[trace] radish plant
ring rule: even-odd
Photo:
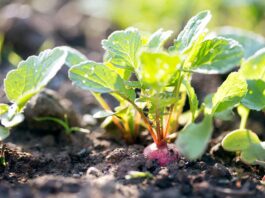
[[[205,111],[206,114],[200,123],[193,123],[203,109],[198,107],[198,100],[194,90],[191,84],[192,73],[195,72],[209,74],[224,73],[229,71],[239,64],[243,55],[243,48],[234,40],[221,37],[213,37],[207,36],[207,31],[206,26],[211,19],[211,15],[209,11],[202,11],[189,20],[187,24],[174,41],[172,46],[167,49],[163,47],[165,43],[171,35],[171,31],[165,31],[159,30],[149,37],[143,36],[136,28],[129,28],[123,31],[117,31],[111,34],[108,39],[101,42],[106,52],[102,63],[87,60],[71,67],[69,71],[69,77],[75,85],[92,92],[96,97],[106,111],[98,113],[97,117],[110,116],[123,132],[133,134],[137,128],[135,126],[140,117],[144,125],[152,136],[154,143],[145,148],[144,153],[148,159],[157,160],[160,165],[165,165],[177,159],[179,155],[178,149],[185,155],[193,159],[199,157],[205,149],[212,132],[212,120],[214,112],[220,112],[227,106],[231,107],[235,105],[242,96],[241,92],[230,92],[227,83],[220,87],[222,93],[213,96],[213,103],[210,111]],[[181,132],[176,143],[178,145],[168,143],[168,138],[169,134],[177,132],[179,127],[178,118],[182,113],[186,98],[188,96],[190,111],[190,120]],[[111,111],[109,107],[102,97],[103,93],[109,93],[119,101],[120,105],[115,111]],[[237,79],[242,80],[237,73],[232,73],[229,82],[238,84]],[[124,118],[124,115],[131,115],[130,122]],[[241,90],[241,83],[239,87]]]

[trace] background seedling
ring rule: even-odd
[[[65,118],[64,120],[54,117],[39,117],[35,118],[35,120],[40,121],[51,121],[56,123],[63,127],[65,133],[69,135],[73,133],[73,132],[77,132],[90,133],[90,130],[78,127],[71,127],[69,124],[67,116],[65,114]]]
[[[66,47],[58,47],[51,50],[49,49],[42,52],[37,56],[31,56],[25,60],[21,61],[18,65],[16,69],[10,71],[7,75],[4,81],[4,89],[7,97],[11,104],[11,105],[4,104],[0,104],[0,118],[2,126],[0,126],[0,143],[9,136],[11,128],[19,124],[24,120],[23,111],[26,105],[30,100],[30,99],[41,91],[57,73],[65,63],[68,64],[74,64],[77,60],[79,63],[82,56],[80,53],[73,49]],[[73,55],[78,53],[78,57]],[[2,150],[2,155],[4,152]]]
[[[265,51],[263,47],[253,55],[248,58],[248,59],[243,61],[240,69],[239,70],[240,75],[243,76],[244,80],[248,87],[248,89],[243,98],[241,99],[240,104],[237,109],[239,114],[241,118],[240,128],[230,133],[223,139],[222,144],[225,150],[232,151],[240,153],[240,157],[242,161],[248,164],[258,164],[264,166],[265,164],[265,143],[261,141],[255,133],[248,129],[246,129],[246,126],[250,110],[261,111],[265,109]]]

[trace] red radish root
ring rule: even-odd
[[[163,144],[158,147],[155,143],[152,143],[144,149],[144,156],[149,160],[157,160],[160,166],[165,166],[170,163],[175,161],[179,160],[180,156],[175,144]]]

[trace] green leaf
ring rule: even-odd
[[[186,62],[185,67],[194,71],[200,73],[212,74],[225,73],[231,70],[238,65],[239,65],[241,60],[243,56],[243,48],[236,41],[229,39],[218,37],[212,39],[203,41],[200,45],[196,45],[197,49],[192,51],[192,53]]]
[[[222,36],[223,37],[233,39],[237,41],[243,46],[244,50],[244,58],[247,58],[254,54],[254,53],[260,49],[265,47],[265,39],[260,35],[244,30],[232,27],[224,27],[218,30],[218,35]]]
[[[174,48],[179,51],[183,51],[186,49],[190,48],[192,45],[205,30],[205,28],[210,20],[211,18],[211,13],[208,11],[202,11],[195,16],[190,19],[187,24],[184,28],[180,33],[177,38],[174,42],[174,44],[173,48]]]
[[[116,72],[121,78],[128,81],[130,78],[132,74],[132,70],[127,68],[122,68],[114,66],[113,64],[109,62],[105,62],[104,65],[108,67],[112,70]]]
[[[149,86],[155,89],[159,89],[163,88],[169,84],[169,82],[176,72],[177,70],[177,66],[180,62],[180,58],[176,55],[170,55],[166,53],[162,52],[148,52],[144,51],[140,56],[140,61],[141,63],[139,68],[137,71],[139,78],[140,82],[142,82],[144,86],[149,87]]]
[[[67,46],[63,46],[61,47],[57,47],[63,50],[67,53],[66,61],[65,64],[69,67],[71,67],[80,63],[88,60],[85,55],[81,53],[75,49],[72,48]]]
[[[257,135],[253,132],[249,130],[243,129],[239,129],[231,132],[227,135],[225,137],[222,141],[222,145],[225,150],[230,151],[241,151],[247,149],[248,149],[251,144],[260,143],[260,141]]]
[[[265,81],[265,66],[264,68],[265,62],[265,47],[257,52],[247,60],[243,62],[239,72],[242,73],[245,78],[251,80],[261,80]]]
[[[4,104],[0,104],[0,116],[8,112],[9,106],[10,105]]]
[[[5,91],[7,96],[10,101],[17,104],[19,112],[23,108],[26,103],[35,95],[41,91],[56,74],[64,64],[66,56],[66,54],[62,49],[56,48],[52,50],[46,50],[42,52],[37,56],[32,56],[25,60],[19,63],[17,69],[10,71],[7,75],[4,81]]]
[[[172,31],[163,31],[163,29],[159,29],[159,30],[152,34],[149,39],[147,43],[147,47],[150,49],[157,50],[161,49],[166,41],[169,39],[172,34]]]
[[[211,137],[213,130],[212,121],[212,117],[208,115],[206,115],[202,121],[203,122],[197,123],[193,123],[189,125],[181,131],[176,142],[176,144],[181,153],[182,154],[189,159],[192,160],[198,159],[203,154],[207,147],[207,145]]]
[[[2,141],[7,138],[10,134],[10,133],[9,129],[5,128],[1,126],[0,127],[0,141]]]
[[[263,144],[261,143],[257,143],[253,144],[250,144],[249,148],[245,150],[243,150],[240,156],[241,160],[248,164],[258,164],[257,161],[265,161],[265,149]]]
[[[218,89],[216,93],[214,95],[212,99],[212,113],[219,112],[226,110],[233,107],[238,104],[245,95],[246,95],[247,91],[247,84],[243,76],[237,72],[232,72]]]
[[[107,40],[103,40],[102,43],[103,48],[107,51],[105,58],[107,62],[111,62],[113,64],[118,67],[125,68],[129,67],[133,69],[137,67],[138,63],[137,62],[137,54],[142,44],[141,42],[141,38],[140,34],[138,30],[134,28],[127,28],[126,30],[122,31],[116,31],[109,36]]]
[[[227,109],[225,110],[220,112],[216,112],[213,114],[214,118],[220,119],[224,121],[227,121],[232,120],[232,119],[234,115],[233,111],[231,110],[233,109]],[[212,94],[209,94],[205,97],[203,105],[205,105],[204,112],[206,114],[211,114],[212,112],[212,99],[214,95],[214,94],[210,93]]]
[[[241,101],[243,105],[250,109],[254,110],[259,111],[265,108],[265,82],[261,80],[249,80],[247,81],[248,85],[248,91],[245,97]]]
[[[72,83],[76,85],[83,89],[93,91],[91,92],[105,93],[109,93],[114,92],[120,94],[125,97],[130,99],[133,101],[135,98],[135,93],[133,89],[127,89],[124,81],[123,80],[117,73],[101,63],[97,63],[92,61],[87,61],[82,63],[71,68],[70,67],[69,74],[69,78],[74,82]]]
[[[186,88],[189,100],[190,110],[192,114],[192,121],[194,121],[196,112],[197,112],[198,108],[198,99],[195,92],[194,88],[191,86],[190,82],[189,82],[185,80],[183,80],[183,83]]]

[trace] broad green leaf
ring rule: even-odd
[[[212,99],[212,113],[219,112],[226,110],[233,107],[238,104],[245,95],[246,95],[247,91],[247,84],[244,78],[241,74],[237,72],[232,72],[227,78],[220,87],[219,87],[217,91],[214,95]]]
[[[241,101],[243,105],[250,109],[254,110],[259,111],[265,108],[265,81],[259,80],[249,80],[247,81],[248,85],[248,91],[245,97]]]
[[[207,115],[206,115],[202,121],[203,122],[197,123],[193,123],[189,125],[181,131],[176,142],[176,144],[181,153],[182,154],[189,159],[192,160],[198,159],[203,154],[207,147],[207,145],[211,137],[213,131],[212,118],[211,116]]]
[[[205,30],[205,28],[209,22],[211,18],[211,13],[208,11],[202,11],[195,16],[190,19],[187,24],[184,28],[180,33],[177,38],[174,42],[174,46],[171,48],[174,48],[179,51],[183,51],[186,49],[190,48],[192,45]]]
[[[180,62],[180,58],[176,55],[170,55],[166,53],[162,52],[143,52],[140,56],[140,65],[138,70],[137,71],[139,77],[140,82],[142,82],[144,86],[149,87],[149,86],[155,89],[159,89],[163,88],[168,85],[171,79],[177,70],[177,66]]]
[[[238,65],[239,65],[241,60],[243,56],[243,48],[237,42],[233,40],[220,37],[217,37],[212,39],[203,41],[202,43],[196,46],[197,49],[192,51],[192,53],[189,57],[185,64],[187,68],[199,73],[214,74],[221,73],[225,73],[231,70]]]
[[[189,100],[190,109],[192,114],[192,121],[194,121],[196,112],[197,112],[198,108],[198,99],[197,97],[194,89],[188,81],[184,80],[183,79],[183,83],[186,88]]]
[[[132,68],[132,69],[137,68],[138,63],[137,62],[137,55],[142,44],[141,42],[141,38],[140,34],[138,30],[134,28],[127,28],[126,30],[122,31],[116,31],[109,36],[107,40],[103,40],[102,43],[103,48],[105,49],[107,54],[106,54],[105,58],[107,62],[111,62],[113,64],[118,67],[127,68],[127,67]]]
[[[64,64],[66,56],[66,54],[62,49],[56,48],[52,50],[46,50],[42,52],[37,56],[32,56],[25,60],[19,63],[17,69],[10,71],[7,75],[4,81],[5,91],[7,96],[10,101],[17,104],[19,112],[23,108],[26,103],[35,95],[41,91],[56,74]]]
[[[10,105],[4,104],[0,104],[0,116],[8,112],[9,106]]]
[[[260,141],[257,135],[253,132],[249,130],[243,129],[239,129],[231,132],[227,135],[225,137],[222,141],[222,145],[225,150],[230,151],[240,151],[250,148],[248,147],[252,144],[260,143]]]
[[[265,39],[260,35],[244,30],[232,27],[223,27],[217,31],[218,35],[222,36],[223,37],[233,39],[237,41],[243,46],[244,50],[244,58],[247,58],[254,54],[254,53],[260,49],[265,47]]]
[[[246,79],[253,80],[260,80],[258,79],[265,81],[265,47],[257,52],[252,56],[248,59],[242,63],[242,65],[239,71],[239,72],[243,74]]]
[[[161,49],[166,41],[167,41],[172,34],[172,31],[163,31],[163,29],[159,29],[159,30],[152,34],[149,39],[147,43],[147,47],[150,49],[157,50]]]
[[[88,60],[85,55],[81,53],[75,49],[72,48],[67,46],[63,46],[61,47],[57,47],[63,50],[67,53],[66,61],[65,64],[69,67],[71,67],[80,63]]]
[[[5,128],[1,126],[0,127],[0,141],[2,141],[7,138],[10,134],[10,133],[9,129]]]
[[[233,109],[227,109],[225,110],[220,112],[216,112],[213,114],[214,118],[220,119],[224,121],[228,121],[233,119],[234,114],[232,110]],[[204,102],[203,104],[205,105],[204,112],[206,114],[211,114],[212,112],[212,99],[214,95],[214,94],[210,93],[212,94],[209,94],[205,97]]]
[[[130,78],[132,74],[132,70],[127,68],[122,68],[114,66],[111,62],[105,62],[104,65],[105,65],[110,68],[110,69],[114,71],[123,79],[128,81]]]
[[[117,73],[101,63],[97,63],[92,61],[87,61],[82,63],[71,68],[70,67],[69,74],[69,78],[74,82],[72,83],[76,85],[83,89],[88,90],[95,92],[102,93],[110,93],[114,92],[120,94],[125,97],[130,99],[133,100],[135,99],[135,93],[133,89],[127,89],[124,81],[123,80]]]
[[[242,151],[240,156],[241,160],[248,164],[259,164],[255,162],[258,161],[256,160],[265,162],[265,148],[263,144],[261,143],[256,143],[254,144],[250,144],[250,147],[249,145],[248,149]]]

